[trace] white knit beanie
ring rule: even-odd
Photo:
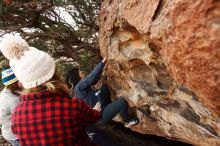
[[[8,35],[2,39],[0,46],[0,48],[4,56],[9,59],[10,67],[13,69],[14,73],[18,79],[23,85],[24,88],[29,89],[27,88],[32,88],[40,85],[46,82],[52,78],[54,74],[55,70],[55,63],[53,58],[49,56],[50,55],[33,47],[30,47],[26,41],[19,36]]]

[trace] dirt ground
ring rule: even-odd
[[[117,123],[113,122],[113,123],[106,125],[97,125],[93,127],[92,127],[87,131],[89,131],[96,134],[93,135],[93,141],[100,145],[101,146],[177,146],[175,145],[182,146],[193,146],[188,144],[176,141],[168,140],[168,139],[156,136],[146,135],[140,134],[132,131],[126,128],[124,128],[124,126],[119,123]],[[0,146],[10,146],[2,137],[2,135],[0,135]]]

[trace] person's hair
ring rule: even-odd
[[[70,70],[69,70],[65,79],[65,83],[70,87],[74,88],[75,86],[80,80],[81,79],[79,75],[79,68],[75,67],[73,68]]]
[[[34,88],[27,89],[23,89],[22,94],[34,93],[35,92],[48,91],[53,94],[56,95],[64,95],[69,96],[70,92],[70,90],[60,77],[56,72],[53,77],[47,82],[41,85]]]
[[[5,87],[10,90],[13,94],[18,95],[19,95],[20,88],[19,87],[17,83],[18,82],[16,82],[11,84]]]

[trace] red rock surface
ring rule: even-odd
[[[108,64],[107,73],[109,77],[109,84],[112,88],[112,92],[116,97],[121,96],[125,97],[129,102],[141,119],[140,123],[136,128],[137,131],[147,134],[154,134],[176,139],[190,143],[200,145],[220,145],[220,126],[219,122],[220,116],[220,39],[220,1],[216,0],[174,0],[104,0],[100,14],[100,46],[102,55],[108,57]],[[212,136],[206,134],[205,129],[212,133]],[[145,112],[139,109],[143,107]],[[156,120],[153,123],[150,119]]]

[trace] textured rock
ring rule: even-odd
[[[123,97],[127,99],[133,110],[141,120],[139,124],[132,129],[145,134],[153,134],[190,143],[195,145],[210,146],[220,146],[220,122],[220,108],[219,104],[220,100],[220,7],[220,1],[216,0],[174,0],[105,0],[102,5],[100,16],[100,45],[102,55],[108,57],[108,66],[106,70],[109,78],[108,82],[115,97]]]

